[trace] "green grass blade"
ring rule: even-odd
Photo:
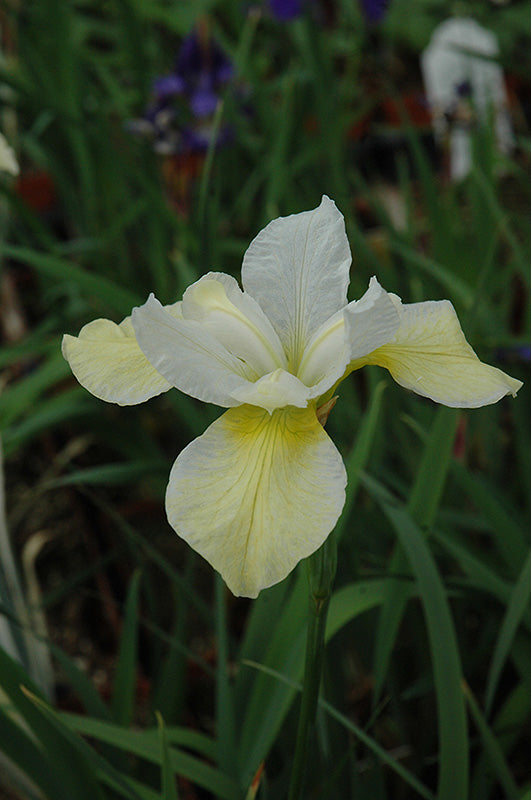
[[[77,715],[62,713],[60,716],[65,725],[72,730],[89,736],[139,757],[161,767],[160,739],[158,730],[128,730],[118,725]],[[235,781],[217,768],[184,751],[171,747],[169,756],[171,768],[175,774],[182,776],[206,790],[218,795],[225,800],[239,800],[241,793]],[[166,733],[171,742],[171,728]],[[184,739],[182,745],[187,746]]]
[[[438,711],[439,745],[439,771],[438,800],[467,800],[468,788],[468,744],[467,725],[464,701],[461,690],[461,667],[458,646],[444,587],[433,559],[420,530],[405,510],[384,500],[381,504],[405,551],[416,578],[425,615],[432,658]]]
[[[1,244],[0,253],[7,257],[28,265],[32,267],[38,272],[50,277],[61,280],[78,287],[89,296],[94,296],[100,303],[104,303],[111,309],[124,315],[130,315],[131,309],[145,299],[127,289],[123,288],[106,277],[89,272],[71,262],[26,248],[12,245]]]
[[[221,575],[215,574],[216,588],[216,623],[218,652],[217,657],[216,686],[216,723],[218,746],[217,762],[219,767],[230,774],[235,774],[236,756],[234,706],[232,687],[228,673],[230,656],[229,651],[227,617],[226,613],[227,589]]]
[[[130,584],[126,601],[120,646],[114,680],[114,685],[111,705],[113,717],[119,724],[126,726],[131,723],[134,707],[137,670],[138,624],[138,605],[141,573],[138,569],[133,575]]]
[[[167,739],[164,721],[160,713],[156,711],[156,715],[159,731],[161,755],[161,800],[178,800],[178,795],[176,783],[170,760],[170,750]]]
[[[49,357],[35,368],[27,377],[7,387],[3,392],[0,416],[0,424],[1,428],[11,424],[36,405],[46,391],[72,374],[67,363],[61,355],[59,340],[56,349],[50,353]]]
[[[260,662],[264,660],[269,641],[264,635],[264,630],[269,630],[271,619],[281,619],[285,609],[285,605],[290,585],[289,581],[283,581],[261,593],[251,605],[246,622],[244,637],[239,649],[237,657],[238,662],[248,659]],[[235,681],[234,688],[235,702],[240,704],[237,709],[238,719],[243,719],[248,707],[252,689],[252,680],[255,676],[247,670],[238,670]]]
[[[511,591],[511,584],[501,578],[486,564],[471,552],[449,533],[438,530],[434,533],[434,538],[457,562],[462,570],[466,574],[471,585],[480,590],[497,598],[505,607],[509,602]],[[531,614],[526,612],[523,620],[529,630],[531,630]]]
[[[486,714],[490,714],[498,682],[504,665],[512,646],[513,641],[524,614],[528,609],[531,596],[531,549],[530,549],[518,579],[514,586],[505,614],[504,619],[496,643],[487,681],[486,698]]]
[[[390,578],[359,581],[347,585],[335,592],[331,598],[327,621],[326,638],[327,642],[343,627],[362,613],[385,602],[388,594],[388,585]],[[405,588],[406,596],[411,597],[417,592],[414,583],[408,583]]]
[[[489,727],[488,723],[468,685],[463,681],[463,689],[470,711],[482,740],[486,752],[489,758],[489,764],[493,771],[496,775],[504,791],[506,800],[518,800],[520,793],[512,775],[499,742],[493,730]]]
[[[258,766],[266,757],[281,727],[295,696],[294,692],[285,682],[280,684],[272,683],[265,673],[255,681],[249,709],[244,721],[244,732],[241,739],[239,756],[244,785],[249,785]],[[268,661],[264,668],[276,670],[293,681],[300,681],[303,675],[305,643],[304,619],[306,612],[306,581],[302,579],[294,588],[294,592],[302,592],[302,602],[299,607],[300,595],[292,596],[285,606],[272,639],[272,646],[265,654]],[[366,611],[382,603],[387,595],[387,579],[357,582],[343,587],[333,595],[330,602],[325,638],[326,642],[349,622]],[[241,664],[255,663],[253,659],[245,658]],[[407,590],[408,596],[415,589],[411,585]],[[265,710],[263,697],[269,697]],[[289,623],[285,621],[286,614],[290,619]],[[247,730],[250,738],[246,740]]]
[[[432,428],[425,447],[421,463],[409,497],[408,508],[411,516],[420,527],[427,531],[433,524],[441,498],[451,460],[451,456],[458,416],[458,412],[454,409],[442,407],[437,410]],[[396,581],[389,584],[389,592],[387,600],[383,606],[378,623],[375,652],[375,704],[380,696],[394,646],[407,601],[407,586],[402,582]],[[392,556],[389,567],[390,574],[401,574],[407,569],[407,562],[402,551],[398,550]]]
[[[62,785],[60,774],[55,770],[45,754],[32,737],[15,722],[13,718],[4,713],[0,705],[0,738],[2,753],[8,757],[44,794],[48,798],[52,800],[67,800],[66,788]]]
[[[355,443],[351,451],[345,460],[348,478],[346,501],[342,514],[336,528],[336,535],[339,540],[344,531],[349,519],[357,494],[361,473],[365,468],[369,459],[375,437],[378,431],[378,423],[380,416],[383,399],[383,393],[386,386],[386,381],[380,381],[376,386],[372,395],[370,405],[363,417],[357,434]]]
[[[68,730],[63,726],[55,712],[41,699],[22,686],[21,691],[35,710],[32,716],[33,728],[36,732],[42,745],[46,747],[54,770],[61,776],[61,782],[70,798],[74,797],[78,800],[106,800],[103,792],[95,776],[90,760],[86,758],[81,741],[77,744]]]
[[[411,268],[432,278],[443,288],[448,295],[458,301],[463,307],[468,308],[472,307],[474,300],[474,292],[471,286],[461,278],[448,270],[441,263],[418,252],[409,245],[395,238],[390,240],[389,245],[392,252],[404,259]]]
[[[274,683],[265,675],[261,673],[254,681],[240,728],[241,732],[238,744],[238,769],[244,786],[249,786],[260,763],[264,760],[277,736],[283,721],[294,698],[294,694],[288,687]],[[291,590],[285,601],[281,616],[275,619],[275,624],[268,627],[269,634],[268,647],[264,654],[265,664],[286,674],[298,677],[302,674],[304,655],[308,590],[306,571],[300,568],[297,573],[295,582],[291,584]],[[269,697],[268,702],[264,709],[264,697]]]
[[[435,795],[420,783],[410,771],[405,768],[361,728],[340,712],[332,705],[320,697],[318,701],[319,707],[323,709],[353,734],[371,750],[381,762],[397,773],[413,790],[426,800],[435,800]],[[252,661],[245,661],[246,665],[267,675],[288,687],[295,692],[302,692],[302,683],[273,669]]]
[[[81,701],[87,713],[90,715],[109,720],[111,719],[111,714],[110,710],[103,700],[92,682],[68,655],[60,648],[51,643],[50,648],[54,657],[57,661],[77,696]]]
[[[526,539],[523,531],[513,513],[507,506],[497,487],[488,482],[480,476],[473,474],[457,461],[452,463],[452,475],[469,497],[483,517],[491,530],[497,535],[493,537],[493,543],[498,549],[500,554],[510,568],[514,575],[518,574],[522,563],[526,556]]]

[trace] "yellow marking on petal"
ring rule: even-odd
[[[275,410],[272,414],[255,406],[244,405],[229,410],[183,451],[177,459],[171,472],[166,498],[168,519],[175,530],[221,574],[234,594],[255,598],[261,590],[282,580],[301,559],[309,555],[319,547],[333,528],[344,504],[346,475],[341,456],[319,423],[313,408],[291,408]]]

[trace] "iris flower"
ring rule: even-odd
[[[140,119],[130,121],[126,127],[132,132],[153,138],[155,152],[163,154],[206,152],[212,135],[212,119],[223,91],[234,76],[234,67],[217,42],[203,30],[197,30],[185,37],[178,52],[173,73],[155,78],[152,89],[153,101]],[[217,139],[217,145],[230,140],[231,132],[227,126],[222,126]]]
[[[494,367],[481,363],[464,336],[450,301],[405,304],[382,288],[374,276],[360,301],[346,301],[351,257],[343,217],[326,195],[316,209],[274,220],[254,238],[243,259],[242,290],[233,276],[211,271],[189,287],[180,302],[164,307],[153,295],[119,324],[101,318],[86,325],[77,337],[65,335],[62,350],[80,384],[99,398],[122,405],[137,404],[174,387],[193,397],[228,409],[205,432],[182,450],[172,468],[166,495],[167,520],[180,536],[218,570],[234,594],[251,597],[283,579],[301,559],[310,555],[325,541],[339,517],[345,500],[346,473],[342,458],[322,426],[334,401],[336,387],[350,372],[368,364],[384,366],[401,386],[440,403],[461,408],[492,404],[508,393],[514,395],[522,384]]]

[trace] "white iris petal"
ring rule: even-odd
[[[239,405],[232,395],[234,390],[257,378],[255,372],[225,348],[208,330],[195,320],[172,318],[151,294],[144,306],[133,309],[132,322],[139,346],[152,365],[170,384],[193,397],[225,407]]]
[[[246,362],[260,376],[279,368],[287,368],[287,361],[281,344],[271,324],[258,304],[251,296],[242,291],[234,278],[222,273],[209,273],[188,288],[183,297],[183,316],[187,319],[194,319],[199,322],[231,353]]]
[[[350,348],[350,360],[359,359],[381,346],[391,341],[399,329],[400,317],[391,295],[382,289],[376,278],[372,277],[369,284],[369,288],[360,300],[349,304],[345,310],[345,321]]]
[[[343,374],[350,359],[350,354],[345,335],[344,309],[342,309],[325,322],[316,332],[307,345],[304,351],[298,371],[298,378],[308,386],[313,387],[312,396],[315,397],[325,393]]]
[[[260,305],[271,322],[284,347],[291,371],[296,372],[306,344],[321,325],[346,304],[351,256],[343,218],[332,200],[324,196],[320,205],[314,210],[274,220],[255,237],[245,254],[242,267],[242,286]]]
[[[295,376],[282,369],[278,369],[264,376],[254,383],[245,385],[233,391],[232,396],[240,402],[258,406],[271,412],[276,409],[291,406],[302,408],[307,407],[309,398],[314,396],[308,387]]]

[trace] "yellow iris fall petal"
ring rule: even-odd
[[[166,496],[166,508],[169,522],[181,536],[219,571],[234,594],[255,597],[263,589],[283,579],[301,559],[311,554],[321,545],[338,518],[345,500],[346,473],[340,454],[318,421],[313,407],[302,409],[289,407],[269,413],[258,407],[244,405],[229,410],[181,452],[172,469]]]
[[[507,394],[515,395],[522,383],[496,368],[482,363],[466,340],[452,305],[449,301],[433,301],[402,306],[401,323],[397,333],[392,341],[378,348],[357,364],[374,364],[387,368],[395,381],[404,387],[444,405],[462,408],[483,406],[496,402]]]
[[[138,345],[130,319],[126,318],[119,325],[105,319],[98,319],[84,326],[77,338],[66,334],[63,338],[62,351],[79,383],[99,399],[123,405],[137,404],[170,389],[171,385],[165,379],[150,363]]]

